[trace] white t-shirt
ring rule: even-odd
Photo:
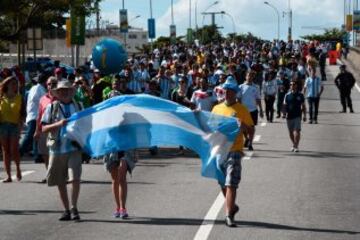
[[[26,111],[26,123],[30,122],[32,120],[36,120],[36,119],[38,115],[38,110],[39,106],[40,98],[46,94],[46,90],[45,87],[40,84],[36,84],[36,85],[32,87],[29,91],[27,100]]]
[[[239,90],[240,89],[237,95],[238,98],[241,99],[241,103],[247,108],[249,112],[253,112],[253,111],[257,110],[257,100],[261,100],[260,91],[259,86],[253,83],[249,85],[249,84],[244,83],[239,86]]]
[[[207,111],[211,111],[213,106],[216,101],[216,97],[211,90],[204,91],[200,89],[194,92],[190,101],[196,105],[196,109],[201,110]]]

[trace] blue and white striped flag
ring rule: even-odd
[[[239,131],[239,125],[235,118],[216,115],[209,112],[194,112],[187,108],[173,102],[156,97],[144,94],[136,95],[125,95],[112,98],[71,116],[67,124],[62,131],[64,135],[68,140],[75,141],[83,148],[83,150],[93,157],[101,156],[116,151],[140,148],[147,148],[153,146],[177,146],[181,145],[198,153],[202,161],[202,175],[206,177],[214,178],[221,182],[224,182],[224,176],[220,169],[220,165],[225,159]]]

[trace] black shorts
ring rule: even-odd
[[[251,117],[254,123],[254,125],[257,125],[258,121],[258,110],[257,110],[250,112]]]

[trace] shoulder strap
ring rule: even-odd
[[[57,101],[52,102],[51,105],[50,111],[51,115],[50,118],[50,123],[53,123],[54,119],[55,121],[56,116],[58,113],[60,105],[60,102],[56,100]]]

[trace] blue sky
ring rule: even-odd
[[[225,11],[229,15],[218,16],[215,23],[224,28],[220,30],[224,34],[232,32],[234,27],[238,33],[251,32],[255,35],[267,39],[271,39],[276,38],[277,32],[277,16],[275,10],[264,4],[264,0],[219,0],[219,3],[210,8],[209,11]],[[344,2],[340,0],[291,0],[291,7],[293,11],[293,35],[295,38],[307,34],[318,33],[322,31],[305,28],[303,27],[315,27],[319,29],[333,27],[340,27],[343,22],[344,6]],[[131,26],[138,27],[147,28],[147,20],[150,15],[150,0],[125,0],[125,8],[128,9],[128,13]],[[152,0],[153,6],[153,15],[156,20],[156,31],[157,37],[161,35],[169,36],[169,26],[171,22],[170,6],[171,0]],[[189,25],[189,0],[174,0],[174,17],[178,35],[184,35]],[[102,19],[117,24],[119,22],[118,12],[122,5],[122,0],[104,0],[101,4],[101,13]],[[195,5],[197,5],[198,13],[197,23],[199,27],[210,22],[210,17],[203,18],[200,13],[216,1],[206,0],[192,0],[192,27],[195,28]],[[280,38],[287,38],[288,18],[281,13],[288,10],[288,0],[267,0],[280,11]],[[141,15],[140,18],[134,19],[135,15]],[[233,18],[235,26],[232,21]]]

